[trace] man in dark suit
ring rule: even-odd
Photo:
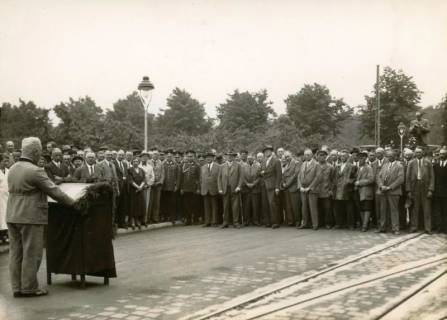
[[[433,226],[437,231],[447,233],[447,149],[444,148],[440,150],[439,157],[439,161],[435,164],[434,169],[435,182],[434,195],[434,205],[435,209],[434,213],[434,222]]]
[[[279,228],[279,223],[277,199],[280,189],[280,185],[282,178],[282,170],[280,162],[273,153],[274,148],[270,145],[266,145],[263,150],[264,156],[261,165],[261,171],[260,173],[262,178],[261,183],[261,196],[264,224],[266,227]]]
[[[47,194],[59,202],[69,206],[74,205],[74,200],[59,189],[48,177],[43,169],[35,165],[41,156],[42,150],[40,139],[33,137],[29,137],[22,140],[22,157],[10,168],[8,177],[9,195],[7,207],[7,219],[10,244],[10,255],[9,266],[13,293],[14,297],[44,296],[49,292],[39,288],[37,275],[42,259],[44,239],[44,227],[48,222],[48,211]]]
[[[260,215],[259,211],[261,202],[260,173],[261,169],[261,165],[256,162],[253,154],[249,154],[247,157],[247,162],[243,164],[241,169],[242,173],[242,179],[241,194],[242,198],[243,218],[244,225],[247,226],[251,224],[258,225],[260,224]]]
[[[423,158],[423,150],[419,147],[415,149],[415,158],[408,165],[406,176],[406,189],[408,198],[413,201],[413,206],[410,217],[411,232],[419,231],[419,213],[421,208],[422,208],[424,219],[424,228],[427,233],[431,233],[432,229],[431,212],[431,205],[434,188],[434,179],[435,181],[433,166],[431,162]]]
[[[48,176],[54,183],[59,184],[64,182],[66,177],[69,175],[69,168],[65,165],[62,162],[62,156],[63,158],[62,151],[58,148],[54,148],[51,156],[52,160],[46,165],[45,170]]]
[[[295,226],[301,223],[301,204],[300,193],[298,189],[298,185],[297,181],[300,170],[301,162],[293,159],[291,151],[284,151],[284,164],[282,172],[281,190],[283,190],[284,197],[285,203],[286,221],[288,226]]]
[[[162,190],[162,197],[161,197],[163,213],[167,222],[168,218],[174,225],[176,217],[176,193],[178,188],[179,180],[179,169],[177,165],[173,159],[173,149],[169,149],[165,151],[166,159],[163,163],[164,180]]]
[[[229,224],[230,211],[231,209],[233,224],[235,228],[240,228],[239,222],[240,214],[240,194],[242,182],[241,165],[234,160],[238,153],[231,152],[227,152],[228,161],[221,165],[218,180],[218,186],[219,192],[223,197],[223,221],[222,228],[227,228]]]
[[[321,169],[321,174],[319,186],[318,200],[320,216],[322,218],[327,229],[330,229],[334,225],[333,204],[334,182],[335,178],[335,166],[327,162],[327,151],[323,150],[319,150],[317,154],[317,159],[320,165]]]
[[[212,225],[216,226],[218,222],[218,196],[219,192],[218,187],[218,179],[220,171],[220,165],[214,162],[214,154],[210,152],[205,154],[205,158],[206,162],[201,168],[200,181],[201,190],[201,194],[203,198],[204,206],[204,227],[208,227]]]
[[[387,156],[388,162],[384,164],[377,177],[377,185],[378,187],[376,192],[380,195],[380,218],[377,232],[386,232],[386,224],[390,217],[392,230],[397,236],[400,232],[399,219],[399,211],[398,207],[399,199],[402,194],[401,186],[404,182],[404,170],[402,164],[396,160],[396,152],[393,150],[388,150],[386,154]]]
[[[304,161],[301,166],[298,178],[298,187],[301,193],[302,211],[303,219],[302,217],[302,222],[299,228],[303,228],[307,227],[310,219],[314,230],[317,230],[319,226],[319,222],[318,218],[319,214],[318,209],[318,200],[319,186],[321,175],[321,167],[317,161],[313,157],[313,152],[308,148],[304,153]]]
[[[180,189],[180,193],[182,197],[184,214],[185,214],[185,225],[190,225],[192,222],[192,220],[197,213],[197,206],[195,202],[195,195],[200,192],[200,168],[194,159],[195,151],[189,150],[186,154],[186,160],[181,164],[180,179],[179,187]]]
[[[128,166],[125,160],[125,153],[123,150],[119,150],[116,154],[116,159],[111,159],[116,169],[117,180],[119,192],[119,196],[117,198],[117,207],[116,222],[119,228],[126,228],[126,217],[128,213],[128,196],[129,198],[128,190]]]

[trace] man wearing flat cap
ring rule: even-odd
[[[59,202],[69,206],[74,205],[74,200],[59,189],[48,177],[44,170],[36,165],[42,155],[42,146],[39,138],[29,137],[22,140],[22,157],[10,168],[8,178],[9,195],[7,207],[7,219],[10,243],[10,271],[12,288],[14,297],[36,297],[45,295],[49,292],[39,288],[37,274],[42,260],[44,236],[43,237],[44,227],[48,222],[48,211],[47,194]]]
[[[279,228],[279,216],[277,198],[280,190],[280,186],[282,178],[282,169],[280,160],[273,154],[274,148],[270,145],[266,145],[263,149],[264,157],[261,164],[261,196],[262,208],[264,223],[265,227]]]

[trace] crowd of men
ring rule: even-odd
[[[366,231],[373,227],[379,232],[392,232],[397,235],[403,230],[433,232],[447,232],[447,150],[444,146],[429,157],[420,146],[414,150],[405,149],[403,154],[390,148],[378,148],[372,151],[354,149],[350,150],[331,150],[325,147],[296,154],[282,148],[275,149],[268,144],[258,153],[251,153],[245,150],[220,154],[213,150],[201,153],[190,150],[184,152],[154,148],[148,151],[118,151],[103,147],[96,152],[88,148],[81,150],[68,146],[57,147],[51,142],[46,145],[46,150],[38,165],[45,168],[48,177],[57,184],[65,182],[109,182],[114,188],[114,223],[119,228],[140,228],[152,223],[183,221],[186,225],[201,224],[205,227],[218,226],[226,228],[232,225],[236,228],[253,225],[278,228],[282,225],[303,228],[345,228]],[[2,158],[9,167],[20,158],[20,150],[16,150],[13,143],[8,141]]]

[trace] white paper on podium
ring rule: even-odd
[[[76,201],[84,195],[85,191],[85,189],[91,184],[85,183],[63,183],[57,186],[69,196],[75,200]],[[48,196],[48,202],[56,203],[57,201]]]

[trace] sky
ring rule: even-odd
[[[112,108],[113,103],[131,93],[146,74],[155,85],[150,112],[155,113],[166,107],[166,99],[175,87],[185,89],[201,102],[210,116],[215,117],[215,107],[221,103],[236,89],[253,92],[267,89],[275,111],[280,114],[285,112],[284,98],[297,92],[306,84],[318,83],[326,85],[334,97],[343,98],[351,107],[364,103],[364,95],[371,92],[375,81],[377,65],[400,69],[413,78],[422,93],[421,107],[438,104],[447,92],[447,0],[307,0],[200,0],[194,1],[164,0],[71,0],[40,1],[0,0],[0,102],[18,103],[18,98],[34,101],[39,107],[50,108],[64,100],[89,95],[104,109]]]

